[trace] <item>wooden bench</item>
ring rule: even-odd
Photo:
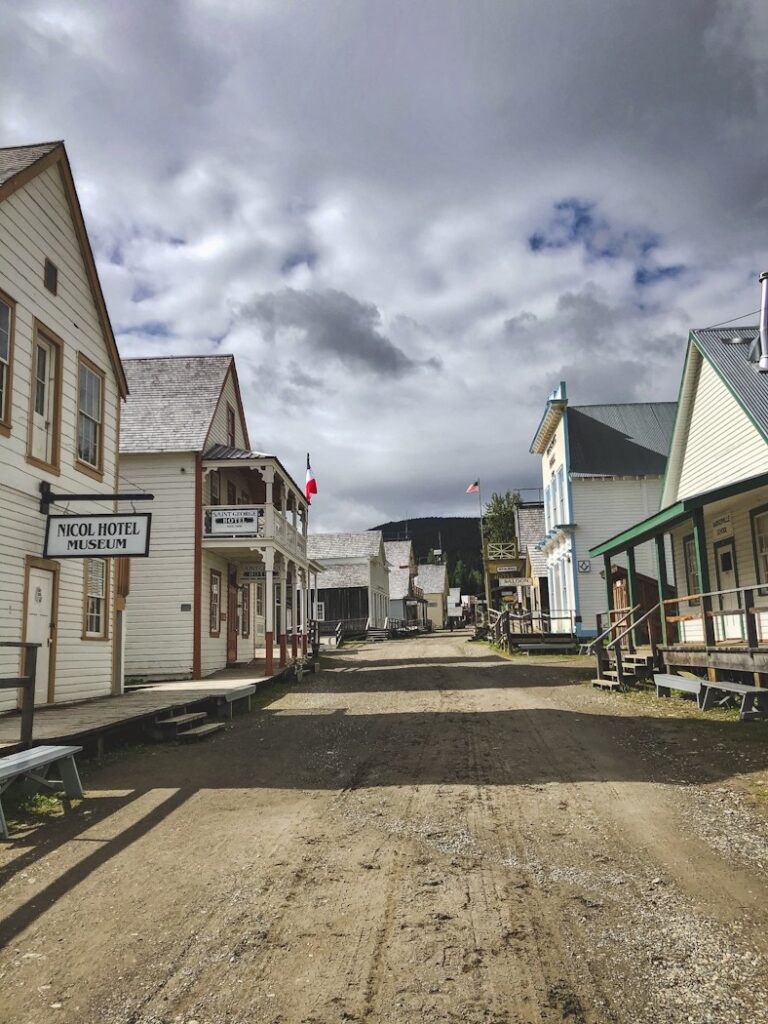
[[[671,674],[664,674],[658,673],[654,675],[654,680],[656,687],[657,697],[671,697],[671,691],[676,690],[690,693],[695,695],[698,703],[701,708],[701,698],[702,680],[688,678]]]
[[[528,643],[524,644],[516,643],[512,643],[514,647],[528,655],[538,653],[555,653],[572,654],[578,652],[578,646],[573,643],[565,643],[561,644],[553,643],[549,643],[534,644]]]
[[[83,798],[84,794],[75,762],[75,755],[81,752],[83,748],[79,746],[39,746],[0,758],[0,797],[11,784],[20,779],[28,780],[30,793],[36,792],[40,786],[54,790],[63,789],[68,798]],[[6,839],[10,838],[0,799],[0,834]],[[50,766],[56,764],[59,775],[59,779],[48,779],[47,774]]]
[[[728,696],[735,695],[741,697],[740,708],[740,720],[744,720],[768,716],[768,689],[734,682],[701,680],[702,696],[700,703],[700,707],[705,710],[716,702],[716,696],[718,692],[725,694],[719,703],[723,703]]]

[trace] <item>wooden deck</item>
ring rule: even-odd
[[[208,703],[225,702],[231,707],[231,702],[247,698],[255,693],[258,686],[266,684],[276,677],[259,676],[236,668],[231,674],[224,672],[208,679],[150,684],[118,696],[110,696],[68,704],[37,708],[34,715],[33,745],[56,742],[66,744],[96,738],[118,728]],[[0,715],[0,754],[11,753],[20,748],[20,715],[17,711]]]

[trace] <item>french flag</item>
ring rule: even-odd
[[[305,486],[305,496],[308,504],[311,504],[311,496],[317,493],[317,486],[314,474],[311,467],[309,453],[307,453],[307,466]]]

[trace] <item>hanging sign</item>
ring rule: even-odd
[[[264,509],[260,508],[238,507],[234,507],[211,511],[209,533],[213,535],[222,535],[245,534],[256,536],[264,536]]]
[[[266,579],[266,567],[264,563],[248,563],[241,566],[239,573],[239,577],[242,582],[262,581]]]
[[[529,587],[533,585],[533,581],[530,577],[514,576],[498,576],[498,582],[500,587]]]
[[[52,558],[148,557],[152,513],[134,513],[136,514],[48,515],[47,520],[43,557]]]

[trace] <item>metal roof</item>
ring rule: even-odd
[[[737,344],[725,343],[736,335],[752,340],[759,334],[759,326],[726,329],[696,329],[692,331],[693,342],[713,366],[764,436],[768,441],[768,374],[758,373],[757,364],[750,361],[749,356],[751,347],[749,343]]]
[[[121,415],[120,434],[120,452],[125,454],[148,452],[181,451],[202,451],[226,376],[233,362],[232,355],[216,355],[127,359],[123,361],[130,392]]]
[[[567,413],[570,470],[574,475],[591,476],[663,476],[675,421],[676,402],[569,406]]]
[[[204,459],[213,461],[238,460],[249,460],[270,458],[271,459],[275,458],[274,455],[243,449],[231,447],[221,444],[215,444],[205,452]]]

